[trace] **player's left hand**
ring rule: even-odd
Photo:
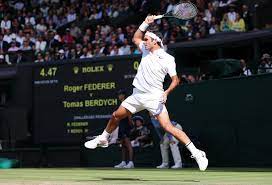
[[[165,104],[166,103],[168,94],[165,92],[164,92],[161,98],[161,103]]]

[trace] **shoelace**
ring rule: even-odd
[[[205,154],[202,152],[200,152],[201,157],[205,157]],[[190,157],[192,158],[196,158],[197,153],[195,156],[191,155]]]

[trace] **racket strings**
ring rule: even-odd
[[[181,3],[183,4],[176,5],[176,6],[171,14],[177,18],[182,19],[189,19],[195,17],[197,14],[197,9],[193,4],[189,3]]]

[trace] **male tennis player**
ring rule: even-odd
[[[174,57],[165,52],[163,48],[163,44],[161,38],[154,32],[146,31],[150,24],[154,22],[154,16],[147,16],[145,20],[134,34],[133,41],[140,49],[142,52],[142,58],[137,73],[133,82],[134,89],[133,90],[133,94],[124,100],[117,110],[113,113],[103,133],[92,140],[85,143],[85,147],[91,149],[98,147],[108,147],[108,140],[109,136],[118,125],[120,120],[130,115],[145,109],[152,113],[158,120],[165,131],[170,133],[180,141],[185,144],[189,151],[191,152],[192,156],[196,161],[201,171],[207,170],[208,162],[205,152],[197,149],[185,133],[181,130],[173,126],[170,122],[169,116],[165,105],[168,95],[179,83],[179,79],[176,72],[176,66]],[[167,74],[169,74],[172,80],[170,85],[167,90],[164,91],[163,84],[164,79]]]

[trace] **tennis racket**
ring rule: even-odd
[[[166,13],[162,15],[158,15],[153,19],[160,19],[164,17],[173,17],[178,19],[187,20],[192,18],[196,16],[198,12],[197,8],[193,3],[189,2],[182,2],[180,3],[175,5],[172,11]]]

